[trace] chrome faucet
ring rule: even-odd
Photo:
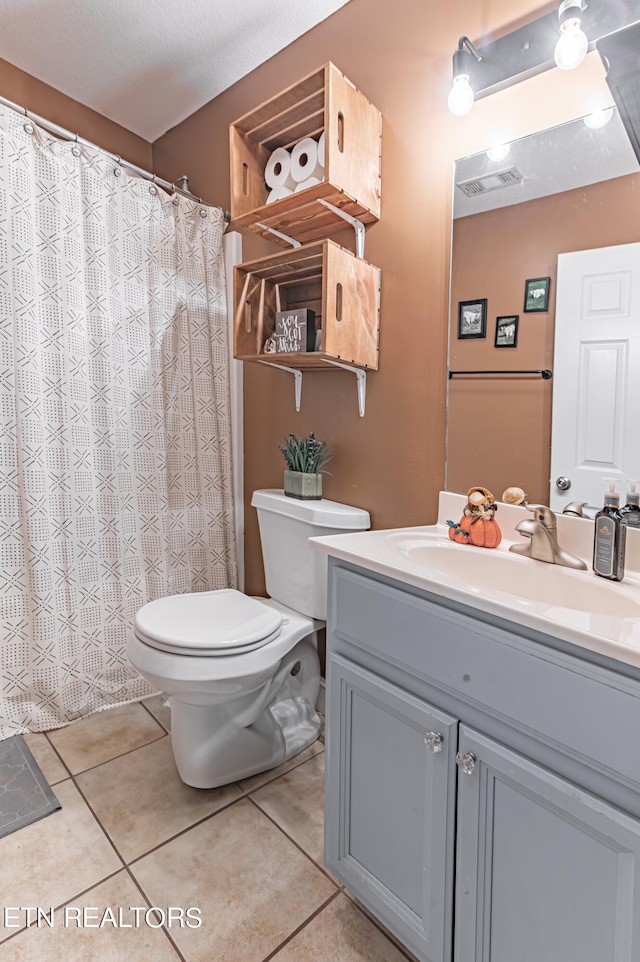
[[[570,554],[559,547],[557,539],[557,522],[556,515],[549,507],[541,505],[527,505],[527,510],[532,511],[534,515],[534,519],[525,519],[516,525],[516,530],[530,540],[527,542],[510,545],[510,551],[541,561],[553,564],[558,564],[573,568],[586,570],[587,566],[582,560]]]

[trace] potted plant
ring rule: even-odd
[[[317,440],[313,432],[307,437],[298,437],[290,434],[284,445],[279,446],[288,468],[284,471],[284,491],[287,496],[303,499],[313,499],[318,500],[322,498],[322,476],[319,469],[333,457],[333,453],[328,450],[326,442]]]

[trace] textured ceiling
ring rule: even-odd
[[[0,0],[0,57],[151,142],[345,4],[348,0]]]

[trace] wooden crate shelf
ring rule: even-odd
[[[277,230],[303,243],[317,240],[345,227],[344,220],[317,201],[321,198],[366,224],[377,221],[380,215],[380,168],[381,114],[332,63],[328,63],[234,122],[230,127],[231,177],[231,212],[234,225],[248,228],[275,242],[284,243],[258,224]],[[325,131],[325,178],[323,182],[268,204],[264,171],[271,152],[278,147],[290,148],[304,137],[316,138]]]
[[[380,299],[380,270],[329,239],[234,266],[234,357],[244,361],[264,361],[296,369],[330,369],[324,358],[367,369],[377,370]],[[274,331],[276,310],[292,310],[301,307],[311,308],[316,314],[316,329],[323,332],[318,352],[282,353],[264,353],[264,342]]]

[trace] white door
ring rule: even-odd
[[[552,508],[557,511],[572,500],[588,502],[585,512],[591,515],[602,505],[606,478],[616,479],[620,500],[624,504],[628,478],[640,478],[640,243],[559,254],[556,303],[550,499]],[[570,488],[562,490],[562,479],[569,479]]]

